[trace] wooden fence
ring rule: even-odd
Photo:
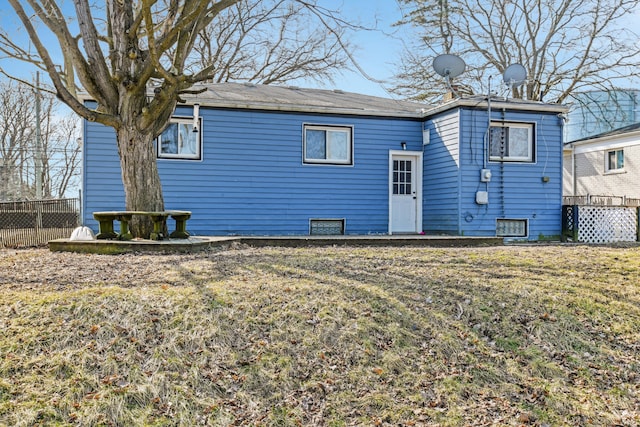
[[[563,196],[563,205],[597,206],[611,206],[634,207],[640,207],[640,199],[623,196],[613,196],[591,195],[584,195],[580,196]]]
[[[73,230],[79,225],[80,219],[79,209],[80,201],[76,198],[71,199],[64,199],[29,201],[0,202],[0,248],[5,247],[14,248],[40,246],[45,245],[51,240],[70,236]]]

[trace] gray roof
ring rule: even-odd
[[[457,98],[435,105],[430,105],[412,101],[400,100],[353,93],[340,90],[311,89],[292,86],[259,85],[248,83],[202,83],[192,87],[182,97],[186,104],[191,105],[195,103],[208,107],[310,113],[370,116],[424,119],[449,110],[460,108],[488,108],[489,104],[486,96],[476,95]],[[497,109],[563,113],[567,112],[568,108],[559,104],[549,104],[541,102],[502,98],[491,96],[491,107]],[[87,93],[83,93],[81,97],[85,101],[91,100]],[[151,87],[148,94],[153,94]]]
[[[572,144],[582,142],[608,137],[622,135],[638,131],[640,131],[640,122],[636,123],[619,128],[613,130],[590,136],[577,140],[569,142],[568,144]]]
[[[415,102],[404,101],[347,92],[340,90],[307,89],[290,86],[260,85],[237,83],[222,83],[218,84],[206,84],[195,86],[193,90],[205,90],[201,93],[183,96],[188,103],[196,102],[204,106],[227,108],[252,109],[297,112],[344,114],[414,118],[419,119],[424,117],[424,111],[431,106]]]

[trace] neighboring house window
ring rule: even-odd
[[[341,165],[349,165],[353,164],[353,127],[334,126],[304,125],[303,146],[303,159],[304,163],[336,164]]]
[[[624,168],[624,152],[623,148],[618,150],[607,151],[607,171],[622,171]]]
[[[533,136],[534,130],[534,125],[530,123],[521,123],[496,122],[491,123],[489,137],[489,160],[494,161],[529,162],[534,162],[534,140]]]
[[[201,132],[198,130],[194,131],[193,124],[193,119],[183,118],[185,119],[176,118],[172,118],[169,124],[157,139],[157,158],[176,159],[200,160],[202,157],[202,145]],[[202,129],[201,118],[198,128]]]

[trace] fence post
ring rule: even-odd
[[[34,235],[34,236],[37,241],[39,234],[40,234],[43,227],[43,204],[42,200],[37,200],[39,201],[34,202],[36,217]]]
[[[572,211],[572,224],[573,222],[572,236],[573,242],[577,242],[578,241],[579,233],[579,205],[574,205]]]
[[[640,207],[636,207],[636,241],[640,241]]]

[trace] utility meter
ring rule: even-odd
[[[490,169],[482,169],[481,172],[481,176],[480,178],[481,182],[490,182],[491,180],[492,174]]]

